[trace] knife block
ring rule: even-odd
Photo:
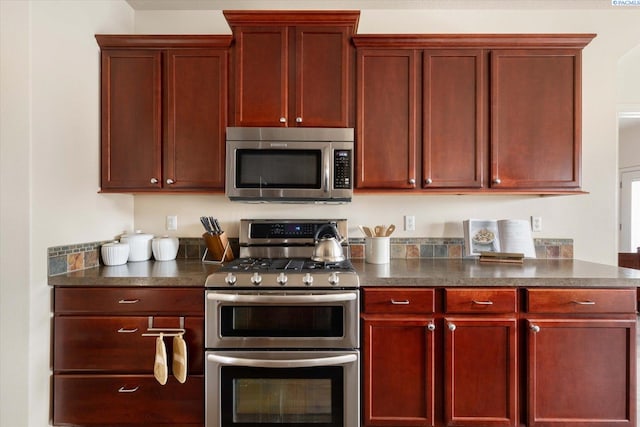
[[[204,233],[202,236],[206,244],[206,248],[202,258],[202,262],[209,263],[222,263],[226,261],[230,261],[234,259],[233,252],[225,232],[220,233],[222,234],[216,234]]]

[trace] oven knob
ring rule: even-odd
[[[303,277],[302,280],[304,284],[308,286],[312,285],[313,281],[313,277],[310,273],[306,273]]]
[[[255,284],[253,285],[258,285],[260,284],[262,280],[262,276],[259,275],[259,273],[255,272],[251,278],[251,283]]]
[[[235,285],[237,281],[237,277],[232,273],[228,273],[228,274],[225,279],[225,282],[230,285]]]
[[[339,282],[339,277],[337,273],[335,272],[334,272],[329,275],[328,280],[331,285],[337,285]]]
[[[287,276],[283,273],[281,273],[277,276],[276,280],[280,285],[284,285],[286,284],[288,280]]]

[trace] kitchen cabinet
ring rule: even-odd
[[[362,317],[363,333],[363,426],[434,426],[435,348],[433,306],[433,290],[381,289],[364,289],[364,309]]]
[[[253,12],[225,11],[224,15],[232,29],[234,37],[232,87],[230,122],[236,126],[327,127],[351,127],[353,119],[353,48],[350,40],[356,29],[359,13],[350,11],[314,12]]]
[[[101,51],[101,192],[169,191],[220,191],[224,188],[225,136],[227,113],[228,50],[231,40],[230,36],[130,36],[96,35]]]
[[[636,392],[635,388],[636,366],[635,352],[636,342],[636,297],[634,289],[600,289],[578,290],[556,289],[528,289],[527,294],[527,317],[526,321],[528,354],[527,365],[527,425],[531,427],[568,426],[586,427],[611,425],[622,426],[636,426]]]
[[[201,288],[153,288],[55,287],[54,294],[53,338],[52,362],[53,370],[52,415],[53,425],[77,425],[106,426],[131,425],[202,426],[204,422],[204,301]],[[177,382],[171,371],[173,352],[171,329],[184,328],[184,338],[187,344],[187,361],[188,375],[185,383]],[[170,335],[164,337],[167,353],[169,377],[165,386],[158,383],[153,374],[157,335],[161,330]]]
[[[356,188],[369,191],[392,190],[451,193],[504,192],[546,194],[580,192],[581,142],[581,51],[594,35],[356,35],[353,39],[357,49],[357,155]]]
[[[515,289],[493,289],[480,288],[476,289],[445,289],[444,350],[444,409],[445,426],[516,426],[518,421],[517,412],[517,387],[518,381],[516,356],[517,352],[517,295]]]

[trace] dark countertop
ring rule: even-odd
[[[474,259],[432,259],[394,259],[388,264],[379,265],[366,263],[362,260],[351,260],[359,274],[361,286],[480,286],[551,287],[640,287],[640,270],[636,270],[577,260],[553,259],[525,260],[523,264],[481,263]],[[170,287],[203,287],[207,276],[219,268],[217,264],[204,264],[200,260],[158,261],[129,263],[119,266],[105,266],[49,277],[48,283],[52,286],[147,286]]]

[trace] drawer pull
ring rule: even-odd
[[[594,305],[597,303],[594,301],[578,301],[574,300],[572,301],[574,304],[581,305]]]
[[[121,333],[134,333],[138,331],[138,328],[130,329],[121,328],[116,332]]]
[[[473,304],[480,305],[493,305],[493,302],[491,301],[484,301],[472,300]]]
[[[124,299],[122,299],[117,302],[120,304],[134,304],[139,302],[141,300],[137,299],[130,300]]]
[[[391,304],[396,305],[409,305],[410,303],[410,301],[408,300],[397,300],[391,299]]]
[[[139,386],[137,386],[134,388],[125,388],[125,386],[122,386],[118,391],[118,393],[132,393],[136,392],[139,388]]]

